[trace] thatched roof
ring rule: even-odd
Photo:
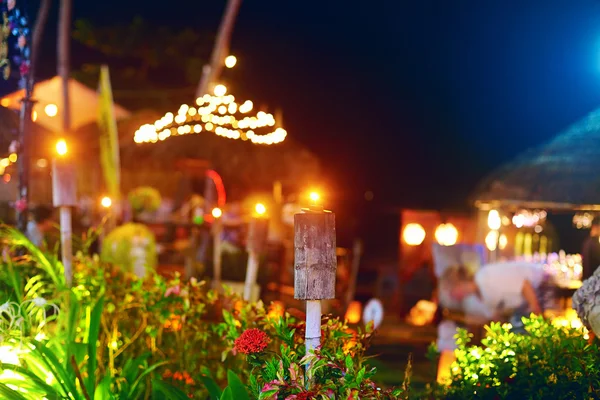
[[[600,109],[593,112],[564,131],[549,142],[537,148],[527,151],[511,162],[497,169],[481,182],[474,197],[476,204],[481,207],[487,205],[496,206],[500,205],[529,208],[570,209],[600,209]]]

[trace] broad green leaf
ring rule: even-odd
[[[232,391],[230,387],[229,386],[225,388],[223,392],[220,400],[236,400],[232,393]]]
[[[159,394],[164,395],[166,399],[171,400],[189,400],[189,397],[183,392],[179,389],[168,384],[158,379],[152,381],[152,388],[153,394],[152,398],[159,397],[154,394]]]
[[[112,400],[113,398],[111,391],[111,377],[107,375],[100,381],[95,390],[93,400]]]
[[[210,396],[212,400],[219,400],[221,397],[222,393],[219,387],[215,381],[211,378],[207,376],[200,376],[200,379],[208,391]]]
[[[228,369],[227,375],[228,379],[228,386],[230,389],[232,394],[236,400],[250,400],[248,393],[244,385],[240,379],[235,373]]]

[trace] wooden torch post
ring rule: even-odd
[[[248,260],[243,299],[250,302],[252,292],[257,280],[259,261],[260,254],[264,253],[268,236],[269,220],[265,216],[266,208],[261,204],[257,204],[255,209],[256,215],[252,217],[249,226],[247,241]]]
[[[67,285],[71,286],[73,274],[72,269],[72,222],[71,207],[76,206],[76,172],[75,167],[71,161],[66,157],[67,151],[67,146],[65,140],[60,140],[57,144],[56,148],[58,156],[53,159],[52,169],[53,195],[53,203],[54,207],[58,207],[60,211],[60,225],[61,247],[62,262],[64,267],[64,272]]]
[[[306,328],[305,333],[306,355],[320,346],[321,330],[321,300],[335,298],[335,284],[337,263],[336,250],[335,214],[315,206],[308,209],[303,209],[301,213],[294,215],[295,277],[294,281],[295,291],[294,295],[295,299],[306,300]]]

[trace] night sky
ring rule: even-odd
[[[311,0],[299,1],[244,1],[233,36],[232,53],[238,55],[237,80],[256,101],[282,107],[288,133],[307,145],[324,160],[328,188],[339,203],[364,206],[363,192],[373,190],[376,206],[442,207],[468,207],[467,198],[480,177],[525,149],[544,142],[600,104],[600,0],[437,0],[360,2]],[[74,18],[86,18],[98,24],[128,22],[137,14],[160,25],[192,27],[215,33],[226,1],[171,1],[112,0],[92,1],[75,0]],[[47,49],[54,50],[54,39],[49,34]]]

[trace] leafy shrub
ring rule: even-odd
[[[459,399],[579,399],[599,398],[600,394],[600,377],[597,372],[600,361],[600,354],[597,341],[590,345],[583,331],[571,327],[555,326],[543,318],[532,316],[531,320],[523,318],[526,334],[516,334],[512,332],[510,324],[493,323],[488,327],[486,336],[482,341],[482,347],[469,344],[472,336],[462,329],[458,334],[458,348],[456,352],[457,360],[452,366],[451,379],[448,385],[438,387],[429,394],[434,398]]]
[[[135,214],[148,213],[152,213],[158,210],[160,206],[162,200],[159,191],[151,187],[146,186],[142,186],[135,189],[130,192],[128,196],[128,199],[132,209]]]
[[[105,262],[120,266],[129,272],[133,272],[135,268],[137,255],[132,253],[137,245],[136,240],[144,243],[140,243],[145,255],[140,255],[143,261],[142,267],[147,271],[153,271],[156,267],[158,261],[156,249],[156,241],[154,235],[151,230],[142,224],[134,223],[128,223],[118,227],[109,233],[104,240],[102,245],[101,258]]]

